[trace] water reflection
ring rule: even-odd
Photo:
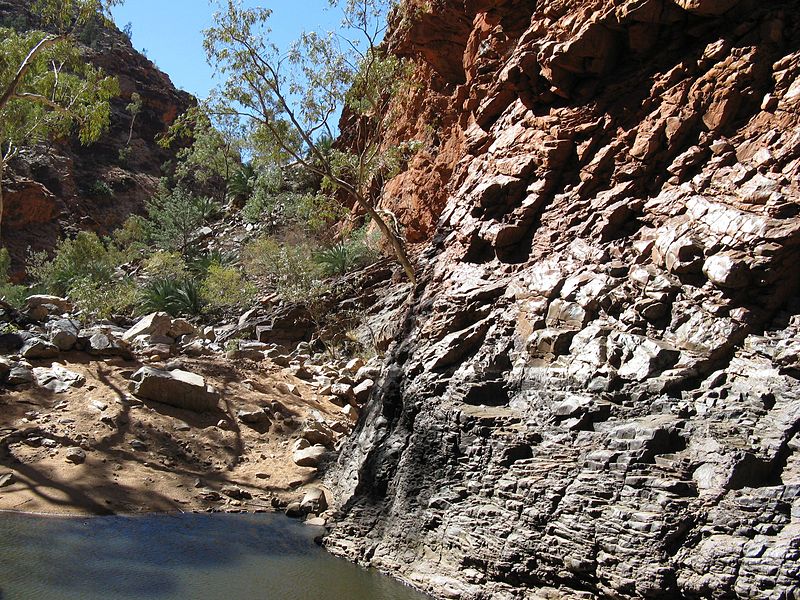
[[[58,519],[13,515],[0,515],[0,600],[44,599],[73,600],[145,599],[250,600],[419,600],[425,597],[384,576],[363,570],[330,556],[313,543],[314,530],[281,517],[269,515],[203,515],[161,515],[142,517],[94,517],[86,519]]]

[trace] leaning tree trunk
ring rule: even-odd
[[[403,268],[408,278],[412,285],[416,285],[416,278],[415,271],[409,259],[404,245],[396,233],[394,232],[371,204],[358,194],[354,195],[358,203],[369,215],[376,223],[385,239],[387,239],[391,245],[398,261]]]

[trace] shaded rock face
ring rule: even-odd
[[[29,246],[35,250],[48,249],[62,236],[78,229],[90,229],[104,235],[116,228],[132,213],[142,212],[145,201],[156,188],[161,165],[174,157],[174,153],[157,145],[156,136],[164,132],[174,120],[195,101],[190,95],[175,88],[167,75],[132,47],[129,40],[117,29],[95,28],[79,36],[87,60],[119,79],[121,95],[112,100],[111,128],[94,144],[83,146],[76,141],[59,142],[28,150],[12,162],[10,172],[6,173],[2,242],[11,252],[16,264],[22,260]],[[20,27],[31,27],[35,22],[28,0],[0,0],[0,22]],[[126,147],[131,125],[131,115],[126,109],[134,92],[142,96],[143,106],[134,123],[128,158],[120,158],[120,150]]]
[[[441,211],[418,263],[420,283],[386,367],[331,480],[342,516],[325,543],[335,552],[394,573],[440,596],[467,599],[549,597],[684,598],[796,598],[800,573],[800,306],[798,295],[800,248],[800,29],[795,2],[552,1],[536,2],[428,2],[409,18],[451,23],[443,49],[464,54],[434,59],[436,34],[428,29],[415,50],[415,24],[397,30],[396,51],[418,58],[418,73],[434,73],[430,85],[412,93],[449,106],[449,121],[435,131],[441,148],[452,148],[449,176],[429,163],[412,163],[404,178],[422,180],[427,169],[443,182]],[[412,189],[402,187],[392,205],[402,223],[413,223],[418,215]],[[426,109],[418,104],[396,136],[413,135]]]

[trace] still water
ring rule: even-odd
[[[427,598],[389,578],[333,557],[315,545],[312,538],[320,531],[276,515],[159,515],[140,517],[103,517],[60,519],[0,513],[0,599],[5,600],[365,600],[423,600]]]

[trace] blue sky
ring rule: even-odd
[[[125,4],[113,10],[114,19],[121,30],[129,21],[132,26],[134,48],[139,50],[146,49],[147,56],[169,75],[175,85],[201,98],[206,97],[213,84],[212,69],[206,63],[202,43],[202,30],[210,26],[216,6],[207,0],[126,0]],[[331,30],[336,28],[340,20],[339,13],[329,9],[328,0],[245,0],[245,6],[260,6],[272,9],[271,25],[274,42],[283,48],[304,30]]]

